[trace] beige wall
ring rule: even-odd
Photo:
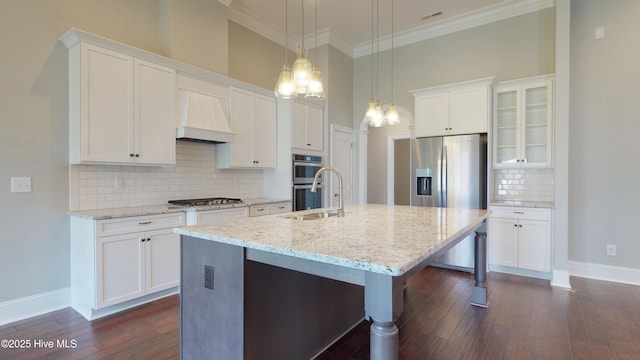
[[[1,0],[0,5],[0,40],[2,73],[0,85],[0,166],[2,173],[0,180],[0,201],[4,209],[0,221],[2,232],[0,236],[0,302],[69,287],[69,233],[67,212],[69,204],[68,124],[68,78],[67,48],[57,40],[71,26],[153,52],[162,53],[160,10],[162,4],[157,0]],[[221,56],[212,56],[211,52],[199,50],[210,48],[211,44],[225,44],[226,33],[198,37],[187,47],[174,47],[173,51],[183,59],[195,62],[208,69],[226,69],[227,50],[223,45],[216,49]],[[194,33],[197,24],[216,20],[219,7],[208,0],[181,1],[174,3],[176,13],[184,6],[210,10],[201,12],[183,11],[188,17],[174,17],[171,25],[177,40]],[[10,193],[10,176],[31,176],[33,189],[32,193]]]
[[[493,76],[499,81],[550,73],[554,73],[555,49],[555,13],[553,8],[544,10],[400,47],[394,49],[395,75],[394,97],[397,104],[413,112],[413,98],[408,91],[427,87]],[[386,203],[387,173],[386,147],[388,134],[409,134],[408,122],[404,121],[398,125],[369,129],[368,146],[369,150],[368,163],[368,203]],[[371,56],[366,56],[354,60],[354,127],[357,129],[364,116],[368,99],[371,95]],[[380,73],[378,97],[384,104],[389,102],[391,97],[390,82],[391,78],[390,51],[380,53]]]
[[[638,116],[638,85],[640,81],[640,49],[638,45],[640,1],[571,1],[571,57],[569,163],[569,260],[610,265],[640,269],[640,243],[636,226],[640,212],[640,188],[637,183],[640,178],[640,122]],[[617,245],[617,257],[606,256],[605,248],[608,243]],[[605,26],[605,39],[594,40],[594,29],[600,26]]]
[[[229,76],[267,89],[274,89],[280,71],[285,62],[284,55],[283,46],[265,38],[238,24],[229,20],[229,30],[228,34],[229,38]],[[295,59],[295,53],[289,50],[288,57],[289,67]]]
[[[323,82],[328,99],[328,122],[339,125],[352,128],[353,124],[353,59],[349,56],[338,50],[332,46],[325,46],[329,48],[328,55],[328,76],[327,80]]]

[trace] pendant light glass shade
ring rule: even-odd
[[[282,69],[278,78],[274,93],[278,98],[285,99],[290,99],[294,97],[296,93],[296,89],[294,84],[292,80],[292,73],[290,68],[285,64]]]
[[[313,66],[312,77],[307,88],[307,92],[305,96],[308,99],[321,100],[325,98],[324,96],[323,87],[321,79],[321,74],[317,66]]]
[[[292,70],[293,76],[293,80],[298,94],[306,94],[311,78],[313,70],[310,61],[306,57],[306,51],[303,47],[299,47],[298,52],[298,57],[293,64]]]
[[[399,123],[400,122],[398,110],[393,102],[388,105],[385,115],[385,121],[386,125],[394,125]]]

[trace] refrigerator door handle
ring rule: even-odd
[[[442,207],[447,207],[447,148],[444,144],[442,148],[441,163],[442,163],[441,168],[440,180],[441,186],[440,197],[441,195],[440,203]]]

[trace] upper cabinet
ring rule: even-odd
[[[175,70],[170,68],[115,51],[82,42],[76,42],[69,45],[69,105],[70,123],[69,154],[71,163],[108,163],[150,165],[175,165],[175,125],[173,120],[174,108]]]
[[[494,78],[486,78],[470,81],[411,91],[415,99],[415,124],[414,128],[416,137],[422,137],[482,133],[487,133],[491,110],[491,86]]]
[[[493,136],[493,162],[494,168],[544,167],[552,167],[553,111],[553,91],[554,75],[545,75],[535,77],[503,82],[496,84],[495,89]]]
[[[242,89],[231,87],[230,92],[229,113],[231,130],[236,134],[233,143],[217,144],[217,167],[222,168],[276,168],[276,142],[277,138],[276,123],[276,99]]]
[[[315,104],[297,100],[292,100],[292,148],[322,152],[323,150],[324,121],[322,105]]]

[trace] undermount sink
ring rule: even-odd
[[[322,219],[332,217],[339,217],[340,215],[339,210],[332,209],[332,210],[317,212],[313,212],[295,213],[296,212],[282,216],[289,219],[306,220],[311,220]]]

